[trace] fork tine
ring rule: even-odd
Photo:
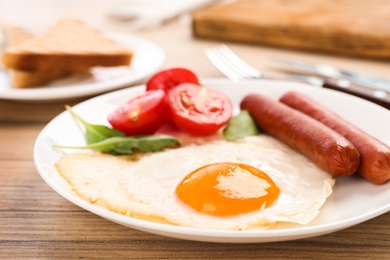
[[[224,45],[220,45],[219,49],[221,53],[223,53],[227,60],[229,60],[233,67],[234,65],[237,71],[238,70],[242,72],[247,75],[249,75],[247,77],[255,78],[259,78],[263,76],[261,72],[248,64],[244,61],[231,50],[230,48],[223,44]]]
[[[253,76],[241,68],[236,64],[234,56],[232,57],[229,52],[226,52],[226,48],[225,50],[222,45],[215,47],[214,51],[221,61],[232,71],[234,71],[235,74],[240,77],[240,80],[251,78]]]
[[[215,47],[211,48],[205,50],[205,54],[208,58],[220,71],[224,75],[233,80],[253,79],[262,78],[262,73],[258,70],[252,67],[240,58],[230,49],[225,45],[220,45]]]
[[[231,68],[223,55],[221,55],[217,48],[210,48],[205,50],[205,54],[211,63],[224,75],[228,78],[233,80],[238,81],[243,79],[243,75],[239,74],[236,70]]]

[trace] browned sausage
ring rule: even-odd
[[[305,95],[295,92],[288,92],[280,98],[280,101],[295,109],[300,111],[321,122],[339,133],[352,142],[357,148],[360,154],[360,165],[358,171],[358,173],[368,180],[376,184],[381,184],[390,179],[390,147],[357,127],[351,123],[345,120],[335,113],[324,107]]]
[[[249,94],[240,102],[241,109],[247,109],[259,127],[261,129],[285,143],[303,154],[315,163],[319,167],[334,176],[348,176],[354,173],[357,169],[359,165],[359,153],[354,145],[341,135],[321,123],[306,115],[279,102],[258,94]]]

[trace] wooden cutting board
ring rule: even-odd
[[[296,49],[370,58],[390,59],[390,0],[243,0],[235,2],[215,5],[193,13],[193,36],[215,39],[223,41],[232,41],[255,44],[283,47]]]

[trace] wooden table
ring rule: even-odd
[[[33,148],[36,137],[42,129],[53,117],[62,112],[65,104],[75,104],[89,98],[85,97],[79,99],[53,102],[27,102],[0,100],[0,259],[15,259],[26,258],[31,259],[84,258],[88,259],[97,258],[127,259],[158,258],[192,259],[201,258],[272,258],[313,259],[317,258],[352,259],[390,259],[390,212],[358,225],[338,232],[322,236],[286,242],[249,244],[227,244],[209,243],[178,240],[137,231],[105,220],[74,205],[53,191],[40,177],[35,167],[33,159]],[[200,77],[221,77],[219,73],[206,59],[203,54],[203,49],[217,44],[216,42],[192,38],[189,21],[184,19],[176,21],[155,29],[133,33],[158,43],[166,51],[167,59],[164,67],[184,66],[194,70]],[[311,60],[318,60],[364,72],[388,77],[389,63],[328,56],[237,44],[229,45],[249,62],[269,73],[274,73],[273,69],[266,62],[266,56],[276,55]],[[126,32],[125,27],[111,25],[111,29]]]

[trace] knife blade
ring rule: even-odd
[[[336,80],[345,79],[349,81],[372,89],[385,91],[390,92],[390,80],[385,79],[355,72],[342,69],[329,65],[325,64],[318,64],[307,62],[292,60],[285,59],[277,57],[278,58],[271,58],[270,60],[284,66],[287,69],[292,71],[311,75],[324,77]]]
[[[297,81],[304,82],[317,87],[323,87],[323,88],[335,90],[352,95],[365,99],[381,106],[385,108],[390,109],[390,93],[382,90],[378,90],[369,88],[356,84],[344,79],[326,79],[318,77],[313,76],[293,75],[289,75],[286,79]]]

